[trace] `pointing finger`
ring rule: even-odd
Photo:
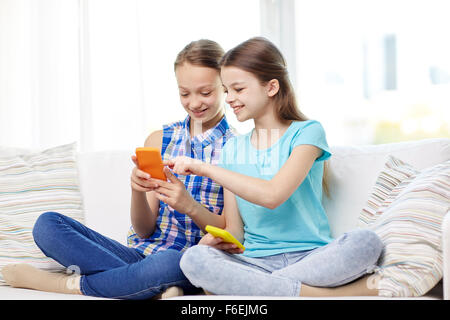
[[[168,167],[164,167],[163,170],[170,182],[175,183],[181,183],[181,182],[173,173]]]
[[[173,160],[163,160],[163,165],[166,166],[173,167],[175,163],[174,162]]]

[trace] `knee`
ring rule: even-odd
[[[356,230],[352,232],[352,244],[355,248],[362,252],[367,256],[371,263],[376,264],[382,252],[384,245],[378,235],[374,232],[370,230],[366,229],[362,229],[360,230]]]
[[[182,254],[180,251],[172,249],[167,249],[148,255],[142,260],[140,262],[129,265],[131,271],[130,271],[137,282],[144,284],[149,287],[185,280],[185,278],[179,266],[180,260]]]
[[[181,258],[180,263],[180,267],[184,275],[190,280],[195,277],[199,270],[203,270],[207,267],[206,265],[206,261],[205,257],[207,253],[209,247],[204,245],[195,245],[185,251]]]
[[[33,227],[32,233],[35,243],[39,246],[43,245],[48,238],[52,235],[55,229],[55,225],[62,214],[55,212],[45,212],[38,217]]]

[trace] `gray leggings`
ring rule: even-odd
[[[263,257],[254,258],[230,254],[212,247],[203,245],[197,245],[190,248],[185,252],[180,262],[181,269],[187,278],[196,286],[215,294],[230,295],[261,296],[299,296],[302,283],[310,286],[323,287],[334,287],[348,283],[374,270],[378,259],[383,249],[383,244],[377,235],[369,230],[362,229],[346,233],[327,245],[312,250],[292,252]]]

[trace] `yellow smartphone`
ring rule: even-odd
[[[243,250],[245,250],[245,248],[232,234],[225,230],[220,228],[209,225],[208,224],[205,228],[206,231],[215,237],[219,237],[223,239],[223,241],[230,243],[236,244],[237,246]]]
[[[150,174],[152,178],[163,180],[167,180],[166,176],[163,171],[163,167],[162,158],[159,149],[155,148],[147,147],[139,147],[135,150],[139,169]]]

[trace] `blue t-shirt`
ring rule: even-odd
[[[324,161],[331,156],[323,127],[318,121],[312,120],[306,121],[293,121],[287,130],[271,147],[264,149],[256,149],[251,143],[250,139],[252,132],[229,139],[222,152],[219,166],[245,175],[268,180],[272,179],[288,159],[293,149],[299,145],[314,145],[323,151],[321,156],[317,158],[308,174],[302,183],[286,201],[275,209],[268,209],[245,200],[236,196],[238,206],[244,225],[244,236],[245,256],[256,257],[274,255],[280,253],[313,249],[327,244],[332,241],[328,220],[322,204],[322,184]]]

